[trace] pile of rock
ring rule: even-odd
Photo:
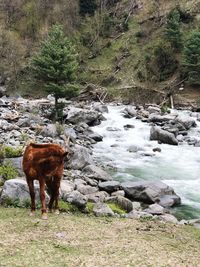
[[[159,143],[163,143],[173,145],[178,145],[179,143],[186,142],[191,145],[199,146],[199,141],[194,139],[188,138],[187,136],[188,132],[191,128],[196,126],[195,119],[191,117],[193,113],[189,111],[186,116],[175,114],[168,114],[162,112],[159,106],[154,105],[145,107],[141,106],[138,107],[132,106],[126,107],[123,112],[123,116],[127,118],[132,118],[134,117],[148,123],[152,125],[150,133],[150,140],[155,140],[159,142]]]

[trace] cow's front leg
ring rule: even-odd
[[[31,209],[30,216],[33,216],[35,213],[35,196],[34,187],[34,183],[32,179],[27,179],[27,182],[29,189],[31,200]]]
[[[41,207],[42,216],[42,219],[47,219],[46,203],[45,200],[45,181],[42,179],[39,180],[40,188],[40,197],[42,209]]]

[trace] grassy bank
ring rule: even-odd
[[[110,218],[102,218],[90,217],[83,215],[61,214],[58,216],[50,214],[48,221],[40,221],[39,210],[35,218],[29,218],[27,209],[9,208],[4,208],[0,207],[0,266],[4,266],[8,267],[17,266],[30,267],[35,266],[56,266],[65,267],[63,266],[76,267],[82,266],[91,267],[101,267],[105,266],[114,267],[128,266],[161,267],[173,266],[184,267],[200,266],[200,258],[199,254],[200,246],[200,231],[190,226],[177,226],[150,221],[143,222],[134,220]]]

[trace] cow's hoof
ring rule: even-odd
[[[31,211],[29,215],[31,217],[35,216],[35,212],[33,211]]]
[[[58,209],[57,209],[53,212],[57,215],[61,214],[60,213]]]
[[[43,213],[42,215],[42,219],[45,220],[49,219],[48,218],[47,213]]]

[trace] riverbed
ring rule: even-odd
[[[92,129],[103,136],[103,141],[98,143],[94,147],[94,157],[100,162],[109,167],[113,179],[121,181],[128,181],[151,180],[151,181],[160,180],[173,187],[176,193],[181,197],[182,205],[173,210],[179,218],[195,218],[200,217],[200,147],[196,147],[188,144],[187,142],[183,142],[176,146],[164,144],[160,144],[156,141],[150,141],[150,125],[135,118],[124,118],[122,112],[125,106],[108,105],[109,112],[103,114],[106,120]],[[191,116],[196,119],[197,127],[193,128],[188,132],[188,136],[193,137],[200,141],[200,123],[197,119],[198,114],[187,111],[183,111],[171,110],[171,113],[180,114],[183,116]],[[135,128],[127,129],[123,127],[128,124]],[[159,148],[162,152],[153,152],[153,148]]]

